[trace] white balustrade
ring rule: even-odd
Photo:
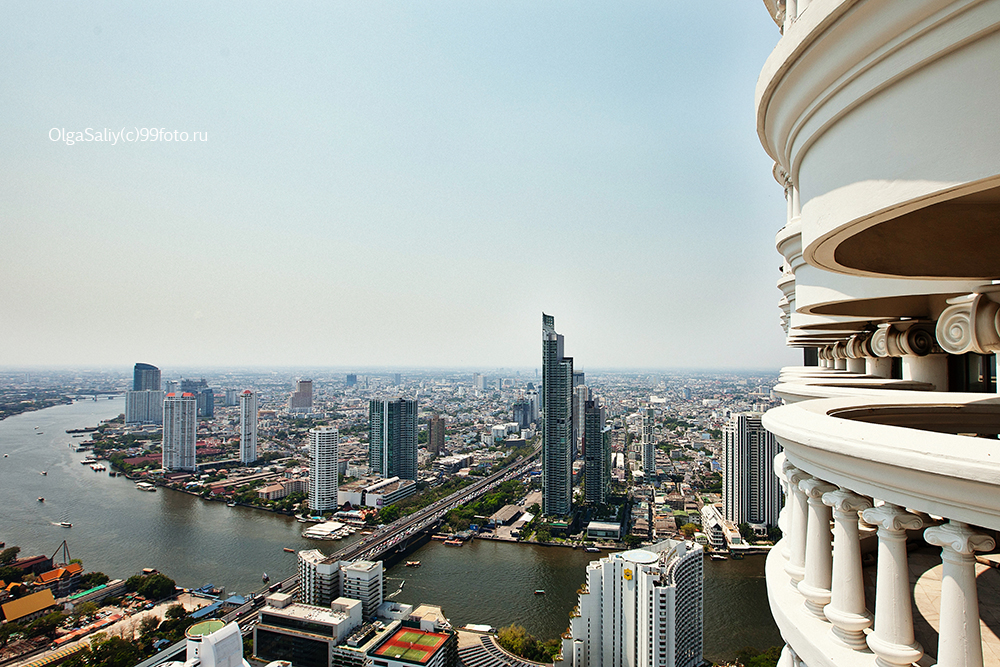
[[[868,499],[843,488],[823,494],[823,502],[832,508],[834,521],[833,569],[832,580],[832,600],[824,609],[824,613],[833,625],[832,631],[835,637],[852,649],[863,650],[867,648],[864,632],[872,623],[872,616],[865,606],[859,528],[859,511],[871,508],[872,504]]]
[[[805,556],[805,571],[803,580],[798,583],[798,590],[806,598],[805,605],[810,612],[819,618],[826,620],[823,609],[831,600],[832,565],[833,565],[831,522],[831,508],[823,503],[823,495],[838,488],[812,476],[799,482],[799,488],[806,495],[808,511]]]
[[[789,528],[790,526],[788,560],[784,569],[789,576],[792,587],[797,589],[797,583],[804,579],[807,521],[808,521],[807,498],[799,486],[801,482],[807,479],[812,479],[810,475],[799,469],[790,465],[786,471],[786,477],[789,483],[790,497],[788,503],[790,505]]]
[[[983,654],[974,553],[991,549],[996,545],[991,537],[973,530],[963,523],[952,521],[946,524],[927,528],[923,534],[928,543],[941,547],[943,563],[941,581],[939,643],[938,648],[938,667],[983,667]]]
[[[906,531],[919,529],[923,524],[920,518],[893,504],[886,503],[863,511],[862,516],[866,522],[878,527],[878,555],[874,631],[867,636],[868,647],[877,655],[875,663],[881,667],[906,667],[919,660],[923,655],[923,649],[914,639],[913,621],[906,550]]]

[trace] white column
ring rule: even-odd
[[[930,544],[942,547],[942,558],[943,562],[940,605],[940,622],[937,667],[983,667],[983,658],[974,552],[992,549],[995,545],[994,540],[986,535],[972,530],[965,524],[954,520],[946,524],[927,528],[924,532],[925,540]]]
[[[805,572],[804,566],[805,562],[806,534],[808,517],[807,510],[807,498],[804,492],[798,487],[801,481],[812,478],[809,474],[791,465],[786,472],[790,490],[789,541],[788,560],[784,569],[789,576],[791,585],[797,589],[797,583],[804,578]]]
[[[847,358],[834,358],[834,368],[838,370],[847,370]]]
[[[906,530],[918,530],[923,524],[921,519],[898,506],[887,503],[880,506],[865,510],[862,515],[866,522],[878,527],[878,553],[874,631],[866,637],[868,645],[876,655],[876,664],[880,667],[907,667],[923,657],[923,649],[914,637],[911,600],[906,550]]]
[[[902,357],[902,379],[929,383],[934,385],[936,391],[948,391],[948,366],[947,361],[948,355],[940,354],[932,354],[925,356],[919,356],[907,355]]]
[[[865,359],[866,363],[866,374],[873,376],[887,379],[891,377],[892,360],[888,357],[871,357]]]
[[[788,532],[789,498],[789,486],[786,475],[785,470],[786,465],[790,467],[786,459],[784,452],[780,452],[774,457],[773,464],[774,473],[778,477],[784,498],[784,502],[779,513],[778,522],[778,528],[781,530],[783,537],[787,537]],[[784,549],[779,550],[787,560],[787,551]]]
[[[797,17],[797,0],[786,0],[785,17],[783,27],[783,31],[786,32]]]
[[[847,370],[852,373],[861,374],[866,374],[866,360],[863,358],[847,358]]]
[[[851,648],[862,651],[867,648],[864,632],[872,623],[872,616],[865,605],[859,531],[858,527],[859,519],[858,512],[873,506],[869,500],[846,489],[841,488],[823,495],[823,502],[833,509],[834,531],[832,590],[831,602],[824,609],[824,613],[833,625],[832,631],[835,637]]]
[[[831,508],[823,503],[823,494],[835,491],[837,487],[814,477],[800,482],[799,487],[807,497],[808,513],[804,579],[798,583],[798,591],[806,598],[805,606],[813,615],[827,621],[822,609],[831,601],[832,558]]]

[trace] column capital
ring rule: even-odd
[[[1000,305],[984,294],[970,294],[965,296],[947,300],[950,304],[940,315],[935,328],[935,335],[940,346],[950,354],[961,354],[972,352],[987,354],[1000,350],[1000,338],[998,316],[1000,316]]]
[[[867,523],[876,526],[881,530],[896,532],[919,529],[923,524],[922,518],[908,512],[904,508],[888,503],[864,510],[861,515]]]
[[[784,467],[786,478],[791,486],[798,489],[800,483],[804,480],[813,478],[812,476],[791,464],[786,461]]]
[[[871,508],[872,504],[869,499],[841,487],[823,494],[822,501],[836,511],[846,513],[854,513]]]
[[[798,484],[799,489],[803,491],[810,499],[818,500],[822,498],[823,494],[834,491],[839,487],[835,486],[815,477],[811,477],[801,480]]]
[[[992,537],[969,528],[967,524],[961,522],[951,521],[949,523],[927,528],[924,532],[924,538],[929,544],[948,549],[965,556],[970,556],[979,551],[988,551],[996,545]]]

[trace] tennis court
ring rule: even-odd
[[[375,651],[375,655],[389,657],[410,662],[425,663],[430,659],[447,638],[445,635],[413,629],[400,629]]]

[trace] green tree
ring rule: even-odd
[[[29,636],[53,635],[55,630],[58,626],[65,618],[61,612],[55,611],[47,614],[33,621],[28,627]]]
[[[13,546],[0,551],[0,564],[9,564],[15,560],[20,552],[20,548],[16,546]]]
[[[552,539],[550,531],[547,526],[541,526],[535,533],[535,537],[536,541],[541,542],[548,542]]]
[[[23,627],[16,623],[5,623],[0,625],[0,648],[4,647],[14,635],[22,634],[25,631]]]
[[[143,617],[139,625],[140,635],[145,638],[151,637],[160,625],[160,619],[153,615],[148,615]]]
[[[763,651],[761,651],[753,647],[746,647],[737,652],[736,663],[745,667],[776,667],[781,651],[781,647],[773,646]]]
[[[81,578],[81,588],[85,590],[95,587],[108,582],[110,580],[109,576],[102,572],[91,572],[83,575]]]
[[[131,643],[119,637],[110,637],[110,638],[94,642],[89,650],[90,654],[87,658],[87,665],[107,667],[131,667],[140,661],[141,657],[136,647]]]
[[[698,530],[698,526],[693,523],[688,523],[681,526],[680,531],[687,537],[692,537]]]
[[[98,611],[98,606],[95,602],[89,601],[76,605],[73,610],[72,616],[75,620],[92,615]]]
[[[178,619],[185,618],[188,614],[188,613],[181,604],[170,605],[165,614],[166,619]]]

